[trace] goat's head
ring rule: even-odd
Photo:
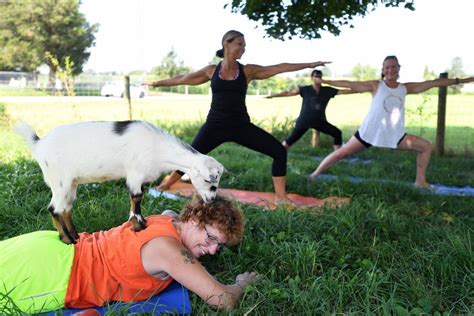
[[[209,156],[205,156],[200,162],[193,166],[189,175],[192,183],[195,188],[205,202],[209,202],[213,200],[217,193],[217,188],[219,184],[220,179],[224,171],[224,167],[218,161],[213,158]]]

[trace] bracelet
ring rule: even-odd
[[[455,84],[459,84],[460,81],[459,78],[455,78]]]

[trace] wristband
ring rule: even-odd
[[[459,78],[455,78],[455,84],[459,84]]]

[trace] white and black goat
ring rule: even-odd
[[[194,187],[206,203],[215,198],[219,181],[224,169],[222,165],[212,157],[201,154],[189,145],[148,122],[140,121],[128,121],[104,122],[97,121],[63,125],[54,129],[45,137],[40,139],[33,128],[24,122],[15,129],[30,145],[33,155],[41,168],[46,184],[51,188],[52,196],[48,209],[53,218],[53,224],[59,232],[62,240],[67,243],[75,243],[78,234],[72,220],[71,208],[76,197],[77,186],[81,184],[125,178],[130,195],[131,206],[129,219],[132,223],[132,230],[137,231],[146,228],[146,222],[141,214],[142,184],[156,180],[163,173],[178,169],[188,174]]]

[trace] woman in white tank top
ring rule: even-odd
[[[415,187],[431,187],[426,178],[426,171],[432,150],[431,143],[426,139],[413,135],[405,133],[404,114],[405,95],[423,92],[434,87],[440,87],[463,83],[474,82],[474,77],[459,79],[442,78],[420,82],[402,83],[398,82],[400,67],[396,56],[387,56],[384,60],[382,70],[382,80],[365,81],[327,80],[322,81],[333,86],[349,88],[358,92],[371,92],[373,96],[372,103],[368,113],[358,131],[344,146],[325,157],[310,177],[315,178],[327,170],[338,161],[372,146],[414,151],[417,153],[417,169]]]

